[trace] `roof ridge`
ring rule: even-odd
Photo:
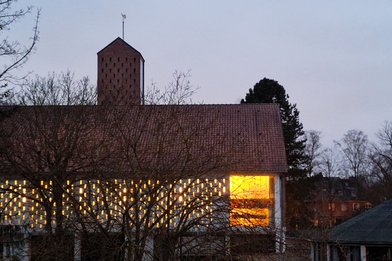
[[[145,60],[142,54],[135,48],[128,43],[123,39],[119,37],[118,37],[115,39],[99,51],[96,53],[98,54],[103,51],[103,50],[107,48],[115,42],[119,40],[129,47],[130,48],[139,54],[143,60],[144,62]]]

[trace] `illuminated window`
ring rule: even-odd
[[[240,176],[235,175],[230,177],[230,200],[231,204],[230,223],[234,226],[245,226],[250,227],[261,226],[265,227],[270,225],[270,217],[273,199],[272,186],[273,182],[273,178],[269,176]]]

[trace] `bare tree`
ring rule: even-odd
[[[10,130],[12,134],[3,143],[7,148],[3,154],[3,161],[10,166],[15,178],[18,177],[26,183],[17,185],[21,190],[14,190],[15,184],[5,187],[2,193],[14,197],[23,197],[35,207],[36,211],[32,211],[23,221],[30,223],[36,221],[37,229],[44,229],[48,238],[48,243],[54,243],[52,236],[61,241],[69,225],[64,213],[67,200],[72,202],[73,198],[67,197],[63,193],[71,186],[67,182],[75,183],[78,179],[75,173],[82,173],[92,169],[95,158],[92,158],[100,144],[100,139],[95,135],[94,126],[89,117],[94,113],[78,108],[70,109],[46,107],[40,108],[27,107],[19,109],[12,117],[13,122]],[[48,245],[47,250],[58,251],[57,247]],[[7,124],[8,119],[3,123]]]
[[[373,145],[372,152],[370,156],[370,159],[373,166],[371,179],[372,183],[373,191],[376,191],[375,201],[379,202],[388,199],[392,197],[391,190],[392,192],[392,122],[387,121],[378,133],[378,143]]]
[[[12,116],[1,121],[1,132],[6,134],[1,141],[1,160],[2,172],[10,174],[14,183],[1,186],[1,194],[4,199],[1,206],[2,217],[10,221],[4,223],[23,225],[36,224],[27,231],[33,232],[37,229],[45,232],[38,251],[34,251],[33,256],[39,252],[41,261],[52,255],[57,260],[66,260],[66,256],[71,250],[61,246],[68,240],[69,220],[65,217],[66,208],[71,207],[68,203],[75,199],[68,196],[70,187],[79,177],[75,174],[91,171],[103,161],[103,153],[99,153],[103,135],[95,133],[102,120],[99,106],[96,108],[75,106],[67,108],[63,106],[29,106],[25,107],[17,107]],[[72,74],[68,73],[60,76],[51,75],[47,78],[38,78],[28,83],[16,97],[25,105],[42,105],[85,104],[89,102],[96,102],[93,98],[96,93],[89,93],[92,89],[87,80],[74,82]],[[22,199],[24,204],[31,208],[27,211],[12,211],[10,207],[17,198]]]
[[[326,191],[319,191],[320,200],[319,204],[323,205],[325,202],[327,205],[323,207],[323,209],[315,213],[320,222],[319,226],[323,228],[328,228],[332,227],[336,223],[333,217],[335,210],[334,203],[337,197],[337,191],[334,190],[338,181],[338,177],[340,172],[340,167],[339,160],[335,151],[330,148],[326,148],[321,155],[320,166],[321,172],[325,178],[321,181],[322,183],[322,187]]]
[[[87,260],[141,260],[148,258],[163,260],[174,260],[187,256],[212,258],[235,255],[257,242],[262,248],[249,249],[248,253],[264,251],[274,252],[276,240],[284,241],[273,234],[280,225],[274,223],[274,178],[266,176],[258,181],[269,189],[259,192],[259,198],[231,198],[228,171],[251,164],[250,156],[241,154],[250,143],[249,137],[240,135],[233,127],[225,128],[227,119],[219,110],[213,111],[205,106],[179,106],[189,94],[176,95],[170,93],[162,100],[176,105],[132,106],[23,106],[9,119],[0,126],[11,135],[3,143],[7,149],[1,155],[1,173],[14,173],[15,180],[4,181],[1,190],[0,208],[10,224],[16,223],[25,226],[30,237],[36,237],[30,243],[35,250],[30,252],[34,258],[42,260],[50,259],[65,260],[71,256]],[[38,78],[23,89],[23,94],[16,99],[28,105],[86,104],[85,95],[74,95],[68,89],[79,88],[69,73],[62,77]],[[182,87],[182,81],[176,77],[175,88],[191,92],[188,87]],[[245,231],[257,236],[239,237]],[[252,194],[240,188],[242,194]],[[44,236],[38,241],[37,233]],[[82,91],[89,84],[82,84]]]
[[[192,104],[192,97],[195,93],[197,91],[191,83],[190,80],[191,75],[189,71],[185,72],[179,71],[175,71],[172,76],[172,80],[163,90],[158,87],[156,83],[152,82],[150,87],[147,91],[145,99],[146,99],[146,104],[155,105],[161,104],[166,105],[175,105]]]
[[[13,104],[30,105],[38,106],[49,105],[92,105],[96,104],[97,97],[96,93],[95,86],[91,84],[88,77],[84,77],[79,80],[74,80],[74,74],[69,71],[58,74],[54,73],[54,72],[45,77],[35,76],[35,78],[24,83],[21,91],[18,92],[13,99]]]
[[[365,177],[368,172],[368,162],[369,144],[368,137],[362,131],[358,130],[349,130],[340,141],[334,142],[343,154],[344,158],[344,163],[348,172],[348,174],[356,178]]]
[[[307,169],[309,175],[316,174],[320,172],[319,166],[320,168],[320,157],[322,153],[321,135],[321,131],[312,130],[310,130],[305,132],[306,141],[305,152],[308,158]]]
[[[320,170],[324,177],[329,177],[327,178],[334,177],[338,177],[341,173],[340,159],[339,159],[338,155],[334,149],[330,148],[325,148],[320,155]]]
[[[106,171],[96,178],[106,181],[96,186],[101,191],[108,191],[112,198],[91,191],[86,195],[96,195],[89,201],[83,201],[84,220],[90,220],[90,224],[82,233],[86,235],[94,231],[107,239],[115,232],[121,239],[117,247],[117,254],[131,260],[141,260],[147,257],[163,260],[173,260],[182,255],[226,255],[229,247],[225,236],[231,228],[230,217],[230,207],[228,199],[229,183],[226,170],[241,162],[230,157],[238,150],[242,150],[244,140],[225,132],[216,137],[212,147],[210,142],[203,141],[203,137],[208,137],[219,129],[219,117],[212,117],[206,108],[170,106],[143,106],[130,108],[114,107],[110,113],[114,119],[109,140],[113,141],[114,150],[111,154],[116,158],[111,167],[118,179],[107,179]],[[249,213],[237,213],[243,219],[249,219],[250,225],[254,220]],[[232,145],[234,139],[239,143],[229,152],[220,148]],[[96,204],[105,197],[106,204]],[[205,245],[208,240],[212,241],[215,246]],[[104,256],[105,254],[97,252],[96,256]],[[154,248],[151,248],[151,241],[154,241]],[[135,124],[124,124],[132,121]],[[193,123],[198,119],[198,124]]]
[[[10,95],[10,88],[9,84],[14,84],[19,82],[24,77],[17,77],[14,72],[25,64],[34,50],[37,43],[39,34],[38,28],[38,24],[40,13],[39,9],[36,13],[32,27],[33,31],[28,44],[24,44],[19,40],[12,39],[8,33],[18,20],[22,19],[33,11],[33,7],[29,6],[23,9],[14,9],[14,4],[18,1],[14,0],[4,0],[0,2],[0,34],[2,39],[0,39],[0,56],[2,59],[2,63],[0,70],[0,89],[2,90],[0,94],[0,102],[3,102],[6,97]]]

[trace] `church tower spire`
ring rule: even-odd
[[[135,49],[119,37],[112,42],[100,51],[98,53],[98,80],[97,84],[98,98],[98,105],[139,105],[143,103],[144,97],[144,59],[140,52]]]

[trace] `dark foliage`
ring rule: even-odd
[[[284,87],[280,85],[277,81],[265,78],[254,85],[253,89],[249,89],[249,93],[247,93],[245,99],[241,99],[241,103],[278,103],[280,106],[280,114],[282,122],[283,131],[289,170],[289,175],[290,179],[296,179],[307,174],[304,169],[304,165],[307,160],[304,150],[306,140],[304,136],[303,126],[299,119],[299,112],[296,107],[296,104],[292,104],[288,101],[289,97],[286,93]]]
[[[306,140],[303,129],[303,125],[299,120],[299,112],[295,104],[289,103],[289,96],[286,92],[283,86],[276,81],[271,79],[264,78],[254,85],[246,95],[245,99],[241,99],[241,103],[278,103],[280,107],[280,113],[286,150],[286,154],[289,168],[287,178],[286,194],[287,210],[287,224],[290,229],[296,229],[309,226],[312,214],[305,204],[305,200],[310,196],[313,185],[313,181],[307,177],[307,173],[306,166],[308,161],[308,157],[305,153]]]

